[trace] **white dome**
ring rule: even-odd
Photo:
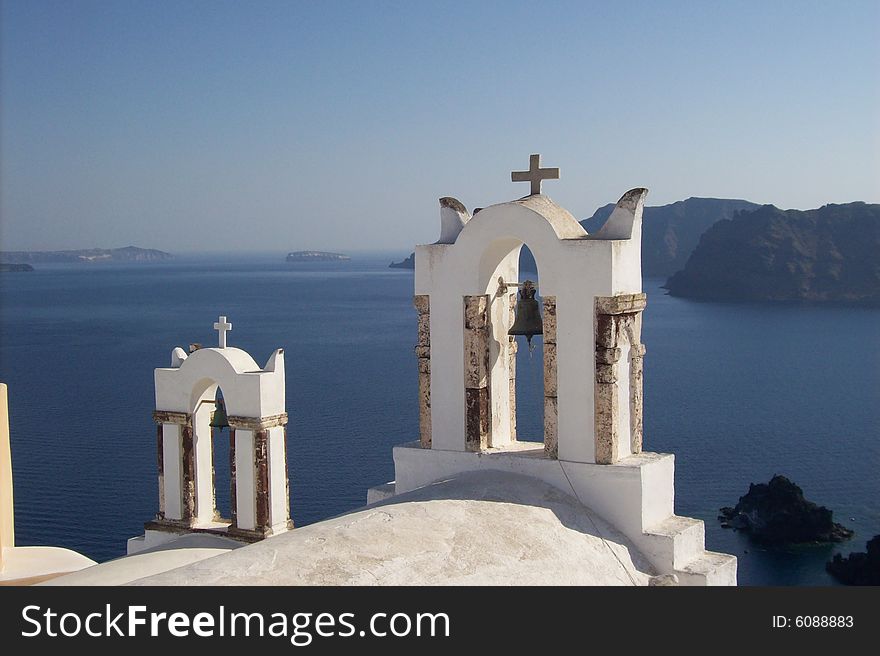
[[[627,539],[570,496],[534,478],[504,472],[486,471],[463,474],[317,524],[303,527],[227,553],[137,581],[145,585],[510,585],[646,585],[654,570]]]

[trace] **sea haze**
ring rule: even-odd
[[[367,487],[393,479],[391,446],[417,438],[416,314],[412,306],[413,272],[386,268],[391,257],[361,256],[342,263],[288,264],[277,255],[182,257],[168,263],[141,265],[52,265],[0,276],[0,379],[9,385],[18,544],[60,544],[102,561],[124,554],[126,539],[139,534],[157,508],[153,368],[169,365],[172,347],[217,343],[212,324],[221,313],[235,324],[228,343],[246,350],[262,365],[276,347],[286,352],[291,511],[299,527],[363,505]],[[645,365],[645,449],[676,454],[676,512],[706,520],[708,548],[737,555],[741,585],[830,585],[823,563],[837,551],[864,550],[865,541],[880,531],[880,439],[880,309],[781,304],[696,302],[664,295],[662,279],[648,279],[643,340],[647,346]],[[856,530],[855,539],[842,545],[765,552],[743,536],[718,527],[717,508],[735,504],[751,482],[766,481],[776,472],[787,475],[803,488],[807,497],[834,510],[836,520]],[[518,426],[521,439],[540,439],[542,404],[540,338],[531,356],[523,343],[518,356]],[[220,510],[228,513],[228,439],[216,438],[217,494]]]

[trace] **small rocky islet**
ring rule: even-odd
[[[841,542],[852,537],[853,531],[833,521],[833,512],[824,506],[820,506],[806,499],[801,488],[784,476],[776,474],[768,483],[750,484],[748,492],[742,496],[734,507],[722,507],[718,517],[723,528],[730,528],[746,532],[756,543],[768,546],[784,546],[798,544],[817,544]]]
[[[876,586],[880,585],[880,535],[876,535],[866,544],[866,552],[853,552],[845,557],[838,553],[826,565],[826,570],[839,581],[846,585],[871,585]]]

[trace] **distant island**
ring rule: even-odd
[[[845,204],[831,204],[809,211],[781,210],[769,204],[718,222],[704,233],[683,270],[671,276],[666,285],[671,295],[700,299],[725,300],[837,302],[880,305],[880,205],[856,202]]]
[[[286,262],[315,262],[338,261],[345,261],[350,260],[350,256],[338,253],[317,251],[298,251],[289,253],[286,257]]]
[[[389,268],[406,269],[415,269],[415,254],[413,251],[408,257],[401,261],[397,262],[392,262],[389,266]]]
[[[91,249],[55,251],[0,251],[0,262],[7,264],[62,263],[127,262],[153,262],[164,261],[172,258],[172,254],[154,249],[144,249],[132,246],[122,248],[110,249],[95,248]]]
[[[25,272],[34,270],[32,266],[28,264],[18,264],[0,263],[0,272]]]

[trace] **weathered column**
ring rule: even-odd
[[[508,336],[508,347],[509,393],[510,417],[510,438],[511,442],[515,442],[517,438],[516,394],[516,363],[518,348],[518,344],[515,336]],[[511,326],[515,323],[515,312],[517,297],[517,292],[515,291],[509,295],[509,316],[508,325]]]
[[[255,502],[256,506],[255,519],[255,531],[264,533],[269,527],[269,496],[270,492],[269,483],[268,434],[268,430],[262,429],[254,432]]]
[[[464,342],[465,364],[464,380],[465,394],[465,446],[467,451],[480,451],[487,448],[489,441],[489,432],[491,424],[489,396],[489,325],[488,316],[489,300],[488,295],[464,296]]]
[[[543,342],[544,364],[543,368],[544,378],[544,449],[546,457],[558,458],[558,388],[557,384],[556,297],[547,295],[543,300]]]
[[[181,427],[182,447],[182,522],[192,524],[196,517],[196,495],[195,472],[195,453],[193,433],[193,429],[191,425]]]
[[[236,501],[237,497],[236,486],[236,454],[235,450],[236,436],[236,430],[230,426],[229,431],[230,435],[229,440],[229,456],[230,478],[230,518],[231,526],[237,526],[237,505]]]
[[[158,477],[159,499],[159,507],[156,519],[165,519],[165,493],[164,470],[164,428],[162,424],[157,424],[157,463]]]
[[[233,488],[232,497],[232,524],[229,530],[230,535],[252,539],[258,539],[292,527],[289,514],[289,487],[286,451],[286,432],[287,414],[283,414],[260,418],[229,416],[228,421],[231,428],[231,475]]]
[[[646,305],[646,297],[643,293],[596,298],[596,338],[595,357],[596,361],[595,410],[595,459],[598,464],[612,464],[618,460],[621,449],[620,439],[626,439],[624,452],[636,453],[641,452],[642,400],[642,368],[641,359],[645,349],[640,343],[640,314]],[[629,362],[628,369],[623,371],[626,390],[621,388],[619,363],[625,351]],[[629,435],[621,436],[621,405],[625,402],[623,420],[630,416],[623,429]]]
[[[630,417],[631,423],[631,453],[636,454],[642,452],[643,442],[643,360],[646,350],[644,344],[640,343],[640,331],[642,319],[642,315],[640,311],[633,317],[634,331],[631,338],[630,361],[630,375],[631,397]]]
[[[430,331],[430,297],[426,295],[414,295],[414,304],[418,314],[418,340],[415,349],[418,362],[419,408],[419,420],[420,442],[422,448],[431,448],[432,444],[431,407],[431,388]]]
[[[194,517],[195,495],[192,442],[192,415],[187,413],[164,411],[155,411],[153,417],[157,424],[157,454],[159,497],[159,510],[155,518],[158,523],[166,522],[176,525],[191,525]]]

